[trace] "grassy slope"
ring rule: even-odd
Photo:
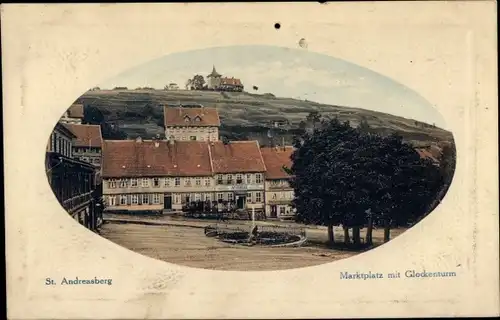
[[[293,128],[297,128],[300,121],[304,119],[310,111],[317,110],[324,115],[337,116],[341,121],[349,120],[352,125],[357,125],[364,116],[372,128],[376,129],[382,133],[398,132],[407,140],[417,144],[428,144],[434,141],[453,141],[452,133],[442,129],[429,127],[424,128],[413,120],[374,111],[347,107],[323,104],[289,98],[279,98],[269,94],[260,95],[247,93],[224,93],[200,91],[189,91],[183,90],[173,91],[151,90],[153,91],[138,90],[120,91],[91,91],[84,94],[79,100],[86,104],[97,107],[104,112],[107,122],[115,122],[131,137],[138,135],[153,135],[164,131],[157,123],[162,119],[162,104],[201,104],[207,107],[217,107],[223,125],[222,133],[233,137],[244,132],[245,138],[265,139],[265,133],[271,119],[288,119],[291,123]],[[141,112],[147,104],[153,107],[153,114],[145,118]],[[290,137],[284,134],[288,143]]]

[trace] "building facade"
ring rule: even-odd
[[[102,157],[102,145],[103,141],[100,125],[65,124],[65,127],[72,132],[73,132],[76,137],[73,143],[73,157],[80,160],[91,164],[98,169],[101,167]]]
[[[73,142],[77,138],[75,134],[64,125],[58,122],[52,132],[46,148],[46,174],[51,188],[60,204],[74,219],[87,228],[94,231],[102,224],[102,207],[101,202],[102,190],[96,180],[95,167],[88,163],[73,158]]]
[[[73,143],[77,136],[70,130],[62,124],[58,122],[52,132],[49,139],[46,149],[47,152],[53,152],[64,156],[68,158],[72,158],[73,154]]]
[[[64,123],[81,124],[83,120],[84,116],[84,108],[83,104],[73,104],[67,109],[63,115],[60,120],[60,122]]]
[[[266,217],[274,219],[287,219],[291,218],[296,214],[292,206],[292,201],[294,197],[294,191],[290,184],[290,175],[285,171],[284,167],[291,168],[292,162],[290,158],[293,152],[293,147],[266,147],[260,149],[267,169],[265,175]]]
[[[203,107],[195,108],[173,107],[164,106],[165,135],[168,139],[172,139],[178,141],[219,141],[219,133],[220,121],[218,113],[215,108],[207,108]]]
[[[137,140],[104,141],[103,150],[103,192],[107,210],[120,211],[166,210],[181,211],[188,205],[194,203],[205,202],[211,205],[218,204],[226,206],[230,205],[236,209],[253,209],[264,213],[265,201],[265,189],[264,180],[265,168],[257,141],[232,142],[226,145],[219,141],[213,142],[165,140]]]
[[[154,210],[180,211],[186,205],[192,202],[203,201],[213,201],[215,197],[213,176],[211,166],[208,142],[164,140],[143,140],[139,138],[134,140],[105,141],[103,149],[103,164],[102,168],[103,180],[103,192],[107,210],[120,210],[133,211]]]
[[[220,141],[210,143],[211,157],[216,186],[217,200],[226,201],[233,203],[236,209],[253,209],[258,213],[264,213],[265,196],[264,175],[266,168],[260,152],[260,148],[257,141],[235,141],[225,144]]]

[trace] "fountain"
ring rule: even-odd
[[[205,228],[205,235],[209,237],[214,237],[223,242],[237,245],[252,246],[256,245],[265,246],[300,246],[305,243],[306,239],[305,229],[303,228],[291,226],[265,225],[257,225],[255,219],[255,208],[252,208],[250,229],[244,224],[236,224],[232,223],[228,224],[222,224],[220,223],[209,225]]]

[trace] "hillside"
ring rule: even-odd
[[[342,121],[348,120],[353,126],[357,126],[363,118],[367,121],[372,130],[384,134],[397,132],[410,142],[416,145],[428,145],[433,142],[448,141],[454,141],[451,132],[409,119],[373,111],[361,109],[316,103],[311,101],[276,97],[271,94],[257,94],[229,92],[194,91],[180,90],[173,91],[153,90],[99,90],[86,93],[77,100],[87,107],[95,107],[103,113],[105,123],[112,124],[124,132],[130,138],[140,135],[145,137],[163,133],[162,125],[163,121],[162,105],[195,104],[217,108],[222,122],[221,134],[229,139],[257,139],[266,145],[268,141],[267,133],[272,120],[288,120],[290,125],[285,128],[277,130],[276,135],[280,142],[284,139],[286,143],[291,143],[292,136],[298,132],[300,122],[304,120],[311,111],[316,111],[325,116],[336,116]]]

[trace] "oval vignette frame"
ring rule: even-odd
[[[338,244],[332,248],[325,245],[329,237],[327,228],[285,223],[273,219],[294,217],[291,199],[298,194],[285,185],[289,177],[283,166],[290,170],[293,138],[314,131],[316,124],[314,111],[335,116],[360,130],[386,137],[392,130],[402,135],[423,161],[435,162],[441,184],[427,210],[411,220],[412,226],[434,210],[446,194],[452,181],[456,163],[456,151],[452,133],[439,127],[447,124],[433,106],[412,90],[378,73],[342,60],[305,50],[266,46],[229,46],[174,53],[130,69],[86,92],[63,114],[50,136],[46,154],[46,171],[52,189],[64,209],[83,226],[126,248],[133,248],[135,243],[142,242],[161,252],[159,260],[194,268],[225,270],[224,259],[241,260],[226,269],[238,271],[294,269],[328,263],[366,251],[366,227],[358,240],[355,229],[350,236],[356,238],[357,245],[341,245],[344,232],[338,227],[334,233]],[[267,254],[284,259],[300,242],[299,257],[282,262],[270,262],[258,256]],[[178,245],[184,245],[186,253],[197,256],[193,263],[177,256]],[[383,243],[384,234],[378,229],[373,235],[374,248]],[[133,252],[156,258],[145,249]],[[408,228],[399,228],[391,233],[396,237]],[[222,216],[230,222],[206,219]],[[206,237],[215,231],[219,239]],[[203,254],[192,248],[205,247]],[[209,201],[209,207],[198,202]],[[301,234],[308,240],[301,243]],[[242,249],[235,253],[234,245]]]

